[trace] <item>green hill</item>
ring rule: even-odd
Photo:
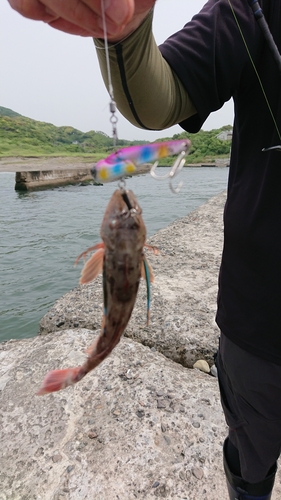
[[[194,134],[183,132],[179,134],[175,134],[172,138],[174,140],[182,138],[189,138],[191,142],[191,148],[188,157],[188,163],[205,163],[213,162],[217,159],[229,158],[231,147],[231,140],[222,140],[217,137],[224,131],[232,131],[232,126],[228,125],[220,128],[207,131],[200,130],[198,133]]]
[[[68,126],[57,127],[53,124],[37,121],[23,116],[7,108],[0,107],[0,156],[61,155],[86,155],[92,155],[99,152],[112,149],[112,138],[102,132],[91,131],[84,133],[72,127]],[[118,145],[120,147],[135,143],[125,140],[119,140]]]
[[[0,105],[0,116],[16,117],[20,117],[21,115],[8,108],[2,107]]]
[[[112,138],[100,131],[91,131],[84,133],[70,126],[57,127],[50,123],[40,122],[23,116],[8,108],[0,107],[0,157],[19,156],[90,156],[94,161],[113,151]],[[225,157],[229,156],[231,141],[227,140],[223,141],[218,139],[217,135],[224,130],[232,128],[228,126],[220,129],[209,131],[201,131],[196,134],[189,134],[185,132],[175,135],[171,138],[162,138],[165,140],[184,138],[188,137],[192,142],[192,147],[188,159],[189,163],[193,163],[205,161],[213,161],[218,157]],[[120,147],[137,144],[142,144],[146,141],[138,141],[118,140],[117,146]],[[172,163],[173,159],[169,160],[165,160],[165,164]]]

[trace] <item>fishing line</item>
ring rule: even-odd
[[[281,142],[281,134],[280,132],[274,115],[268,99],[264,88],[260,77],[254,61],[252,57],[245,38],[241,28],[237,17],[232,4],[230,0],[228,0],[229,5],[236,23],[238,29],[245,47],[251,63],[258,80],[261,90],[265,100],[272,119],[279,138]]]
[[[105,51],[106,62],[108,82],[108,88],[110,99],[109,107],[111,115],[110,120],[112,127],[113,144],[115,148],[118,139],[117,128],[118,117],[115,114],[117,109],[116,104],[114,98],[114,94],[112,82],[110,65],[109,54],[108,42],[107,33],[106,20],[105,15],[104,0],[101,0],[101,9],[102,19],[103,31]]]

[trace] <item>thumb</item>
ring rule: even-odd
[[[104,0],[104,4],[106,16],[115,24],[118,26],[121,25],[126,25],[131,20],[134,13],[134,0]]]

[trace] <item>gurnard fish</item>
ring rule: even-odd
[[[103,242],[99,243],[88,249],[76,258],[76,264],[82,257],[86,258],[89,251],[97,250],[87,261],[82,271],[80,280],[81,284],[90,283],[101,271],[103,275],[104,311],[100,335],[93,344],[87,349],[88,357],[83,365],[77,367],[51,371],[47,374],[37,395],[42,395],[60,390],[79,381],[89,372],[101,363],[110,353],[120,340],[122,334],[127,325],[134,307],[141,277],[146,278],[147,288],[147,323],[149,319],[150,297],[150,282],[153,282],[154,277],[150,266],[146,260],[143,249],[145,245],[156,253],[157,249],[145,244],[146,236],[146,230],[142,215],[142,211],[133,192],[118,188],[113,194],[106,209],[102,223],[100,232]]]
[[[183,154],[183,156],[188,153],[191,143],[188,139],[180,139],[182,140],[177,140],[158,143],[154,143],[138,146],[132,146],[121,149],[113,153],[106,158],[98,161],[92,169],[91,172],[96,182],[110,182],[122,178],[127,175],[138,174],[138,168],[141,164],[153,162],[168,156]]]

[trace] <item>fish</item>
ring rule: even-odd
[[[45,377],[36,395],[42,395],[61,390],[80,381],[84,376],[100,364],[111,352],[118,343],[130,319],[135,303],[141,277],[145,278],[147,286],[147,325],[149,321],[150,307],[150,283],[154,281],[154,277],[151,267],[147,261],[143,251],[145,246],[157,253],[157,248],[146,244],[146,228],[142,216],[142,211],[134,194],[131,190],[120,188],[114,192],[108,204],[102,221],[100,233],[102,241],[78,255],[76,265],[82,257],[86,258],[89,252],[96,251],[86,262],[82,270],[80,284],[90,283],[102,271],[103,281],[103,289],[104,307],[101,331],[97,339],[87,350],[88,356],[84,364],[77,367],[50,371]]]
[[[124,176],[133,175],[138,173],[138,167],[142,164],[157,161],[162,158],[169,156],[182,154],[182,158],[188,153],[191,145],[191,142],[187,139],[176,140],[137,146],[131,146],[120,149],[107,157],[98,161],[91,170],[91,173],[96,182],[102,183],[114,181],[123,178]]]

